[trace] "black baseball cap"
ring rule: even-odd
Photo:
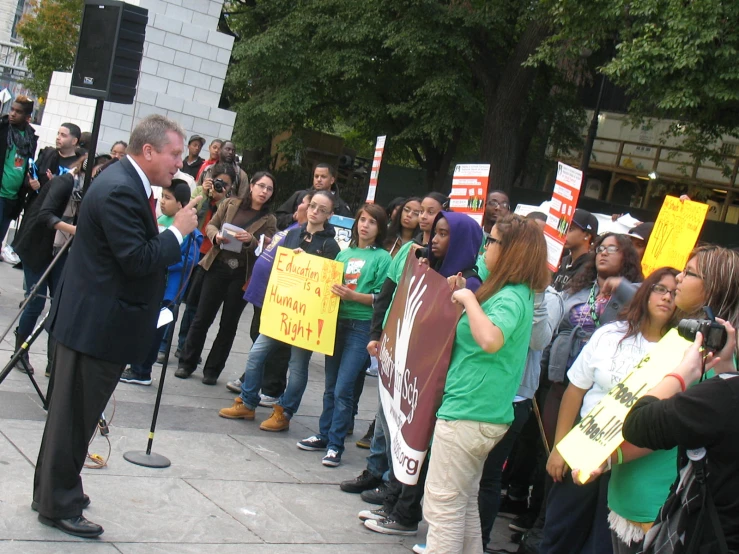
[[[576,209],[572,221],[572,223],[585,232],[590,234],[595,238],[598,234],[598,219],[591,213],[583,209]]]
[[[645,222],[641,223],[633,228],[628,232],[628,236],[643,240],[643,241],[648,242],[652,231],[654,227],[654,222]]]
[[[192,135],[188,141],[188,145],[194,141],[196,141],[200,142],[201,146],[201,147],[205,144],[205,140],[202,136],[196,135]]]

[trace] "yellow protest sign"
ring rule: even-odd
[[[687,200],[682,202],[677,198],[670,196],[666,196],[652,232],[642,262],[642,269],[645,277],[660,267],[671,267],[682,270],[687,262],[689,254],[695,245],[704,222],[709,206],[705,204]]]
[[[295,254],[292,250],[282,247],[278,247],[267,288],[261,316],[260,333],[280,341],[305,349],[331,355],[333,354],[340,298],[331,292],[331,285],[343,283],[343,263],[304,253]]]
[[[580,470],[579,477],[582,482],[586,482],[591,472],[600,467],[624,440],[622,433],[623,422],[628,412],[641,396],[652,388],[677,366],[682,359],[685,351],[691,343],[678,335],[677,330],[673,329],[664,336],[624,379],[610,390],[608,394],[557,444],[557,449],[571,468]]]

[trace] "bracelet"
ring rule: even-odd
[[[616,448],[617,458],[617,464],[619,464],[619,465],[623,463],[623,453],[621,448],[620,446]]]
[[[686,392],[686,383],[683,377],[680,375],[676,373],[669,373],[664,377],[672,377],[678,380],[680,384],[682,392]]]

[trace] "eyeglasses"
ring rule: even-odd
[[[652,292],[660,296],[663,296],[668,293],[672,297],[670,298],[675,298],[676,290],[671,290],[660,284],[656,284],[651,287]]]
[[[702,279],[704,278],[700,275],[691,271],[686,268],[682,272],[684,276],[688,276],[697,278],[698,279]]]
[[[609,254],[614,254],[619,252],[620,250],[618,246],[612,245],[607,246],[603,245],[599,245],[595,250],[596,254],[600,254],[604,252],[606,252]]]
[[[492,244],[496,243],[501,245],[502,247],[502,241],[491,236],[486,237],[486,241],[485,245],[486,247],[491,245]]]
[[[311,210],[316,211],[324,215],[331,213],[331,210],[318,204],[314,203],[310,203],[308,207]]]
[[[272,186],[266,185],[262,183],[256,183],[252,186],[259,187],[261,190],[266,191],[271,193],[275,190]]]
[[[407,214],[411,214],[416,217],[418,217],[421,215],[421,211],[415,210],[413,210],[407,206],[403,208],[403,213]]]
[[[509,207],[509,203],[504,201],[500,202],[494,200],[492,201],[487,202],[487,205],[492,207],[495,208],[501,207],[506,209]]]

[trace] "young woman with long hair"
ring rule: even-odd
[[[202,383],[214,386],[224,368],[234,340],[240,317],[247,303],[243,299],[243,287],[250,277],[256,259],[255,250],[259,243],[259,236],[272,237],[276,231],[276,219],[269,211],[275,188],[275,179],[269,172],[258,172],[252,178],[243,198],[230,198],[219,204],[217,211],[206,227],[206,234],[214,245],[198,264],[205,270],[197,310],[180,357],[175,377],[188,378],[195,370],[204,346],[208,329],[215,319],[219,309],[223,305],[218,335],[212,345],[210,353],[204,365]],[[244,229],[229,239],[222,231],[225,223]],[[235,252],[218,247],[230,241],[241,242],[241,249]]]
[[[391,220],[387,232],[387,237],[384,244],[385,249],[394,257],[405,244],[412,241],[414,237],[419,231],[418,221],[422,211],[421,199],[417,197],[412,197],[404,200],[397,207]]]
[[[617,321],[598,328],[568,371],[569,383],[560,406],[553,449],[547,464],[547,471],[555,483],[549,493],[543,539],[539,550],[544,553],[566,553],[588,551],[608,552],[611,538],[618,554],[631,552],[627,544],[639,538],[639,525],[651,521],[665,497],[665,492],[675,474],[669,475],[670,460],[659,456],[646,463],[642,460],[624,471],[617,470],[616,483],[631,491],[636,482],[644,491],[638,498],[638,508],[613,484],[609,487],[610,474],[595,476],[584,486],[576,484],[556,446],[573,427],[578,419],[583,417],[619,382],[626,376],[676,322],[674,299],[677,269],[661,268],[653,272],[642,284]],[[619,456],[614,453],[615,460],[630,461],[648,454],[624,443]],[[609,534],[607,509],[613,499],[616,510],[624,514],[612,518],[615,531]],[[628,471],[641,469],[643,476],[653,479],[636,479]],[[668,480],[662,479],[667,466]],[[607,501],[609,489],[614,498]]]
[[[280,245],[298,252],[303,252],[334,260],[340,250],[335,238],[335,229],[329,222],[334,210],[334,195],[325,189],[314,193],[308,207],[306,223],[289,231]],[[283,343],[266,335],[260,334],[250,350],[242,383],[240,396],[235,399],[233,406],[219,410],[219,416],[229,419],[254,420],[256,407],[260,404],[260,391],[262,384],[265,365],[268,358]],[[288,430],[290,421],[299,408],[308,380],[309,363],[313,352],[296,346],[290,346],[291,353],[288,365],[289,377],[285,391],[274,405],[271,416],[260,425],[261,430],[275,432]]]
[[[335,260],[344,264],[344,281],[342,285],[334,285],[332,290],[341,300],[333,355],[325,357],[325,391],[323,397],[323,409],[319,421],[319,433],[298,442],[298,448],[309,451],[326,451],[322,464],[331,467],[340,466],[346,434],[353,422],[354,399],[356,380],[365,369],[369,357],[366,347],[368,341],[373,297],[379,292],[391,261],[390,255],[382,247],[387,230],[387,220],[384,208],[376,204],[367,204],[358,210],[351,232],[351,240],[348,248],[339,253]]]
[[[483,466],[488,454],[505,433],[513,418],[512,402],[522,378],[532,328],[535,291],[543,291],[551,279],[546,264],[546,242],[535,222],[513,215],[497,219],[487,240],[485,259],[490,275],[475,293],[467,289],[456,290],[451,298],[466,309],[458,323],[442,403],[438,411],[425,490],[424,516],[429,525],[425,553],[430,554],[457,552],[479,552],[481,548],[481,532],[477,496]]]
[[[623,434],[625,439],[639,447],[655,450],[669,450],[677,447],[679,476],[673,484],[670,496],[644,542],[644,551],[652,554],[677,535],[678,547],[687,552],[689,544],[701,552],[739,551],[739,474],[736,469],[739,456],[739,421],[736,416],[739,399],[739,375],[737,371],[737,327],[739,323],[739,253],[716,246],[702,246],[692,252],[684,270],[678,275],[675,301],[679,309],[693,317],[705,319],[702,308],[708,305],[726,329],[728,339],[724,349],[715,353],[701,352],[703,337],[697,336],[695,342],[687,350],[681,363],[660,382],[637,401],[624,421]],[[688,516],[680,520],[669,518],[682,503],[688,503]],[[703,466],[704,487],[696,479],[696,466]],[[704,371],[712,368],[717,375],[706,380]],[[711,517],[710,503],[714,506],[716,518]],[[721,548],[721,533],[727,547]],[[714,527],[712,520],[717,521],[720,529]]]

